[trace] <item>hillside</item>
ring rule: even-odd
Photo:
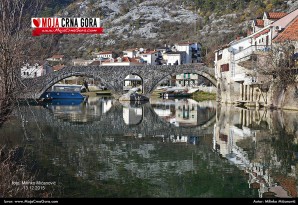
[[[298,8],[298,2],[293,0],[292,1],[272,0],[234,0],[230,1],[214,0],[106,0],[51,0],[43,14],[50,16],[54,13],[58,16],[81,16],[100,17],[105,34],[101,35],[65,35],[60,38],[59,45],[56,52],[64,53],[71,58],[76,57],[83,57],[87,58],[92,51],[111,50],[120,51],[126,48],[138,47],[155,48],[166,44],[170,44],[181,41],[197,41],[201,42],[204,48],[205,60],[206,64],[211,64],[213,60],[213,51],[218,47],[229,42],[238,36],[245,36],[248,29],[249,29],[251,20],[261,16],[264,11],[281,11],[289,12]],[[54,9],[52,5],[56,5]]]

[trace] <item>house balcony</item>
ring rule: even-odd
[[[236,82],[238,82],[245,81],[246,75],[245,73],[241,73],[239,74],[235,74],[232,79]]]
[[[258,46],[251,46],[241,50],[234,50],[232,54],[233,54],[232,60],[239,65],[246,68],[250,68],[251,66],[249,62],[254,59],[256,59],[258,55],[263,55],[267,53],[271,50],[271,47],[269,46],[264,45],[260,45]]]
[[[232,81],[233,80],[236,82],[243,82],[245,84],[255,84],[257,80],[257,78],[246,73],[238,73],[240,74],[236,74],[232,77]]]

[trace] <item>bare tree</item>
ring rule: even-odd
[[[274,44],[271,48],[264,51],[256,51],[252,56],[250,61],[242,62],[238,65],[248,68],[249,72],[253,79],[253,80],[257,80],[257,85],[260,90],[265,103],[267,103],[267,95],[268,91],[278,93],[275,100],[279,106],[283,101],[284,95],[288,87],[297,83],[297,72],[298,68],[293,58],[295,49],[294,45],[289,41],[286,41]]]
[[[17,99],[19,94],[24,88],[21,87],[20,68],[26,62],[41,60],[52,48],[54,44],[53,37],[46,36],[38,37],[31,37],[31,17],[37,16],[42,7],[42,1],[38,0],[1,0],[0,3],[0,127],[10,114]]]
[[[268,81],[277,83],[278,86],[285,90],[286,90],[288,86],[297,83],[297,66],[296,66],[293,58],[294,54],[295,47],[290,42],[286,41],[287,42],[282,42],[278,44],[275,44],[269,52],[265,52],[257,57],[256,62],[257,68],[256,66],[256,71],[261,74],[266,76],[266,80]]]

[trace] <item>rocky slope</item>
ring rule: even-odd
[[[94,50],[121,50],[126,48],[139,47],[146,47],[153,48],[181,41],[197,41],[201,42],[207,55],[205,60],[212,62],[213,51],[219,46],[228,42],[240,35],[245,35],[250,26],[250,22],[265,10],[284,11],[290,11],[298,8],[298,1],[283,1],[274,7],[268,0],[268,4],[263,4],[263,8],[259,8],[255,1],[241,0],[234,0],[234,10],[229,9],[228,4],[222,1],[223,6],[218,8],[223,8],[225,9],[209,10],[205,6],[207,0],[201,0],[204,4],[197,4],[190,0],[118,0],[76,0],[60,11],[55,15],[60,16],[81,16],[100,17],[105,34],[101,35],[65,35],[60,40],[58,51],[73,57],[87,57]],[[237,7],[237,1],[245,3],[242,10]]]

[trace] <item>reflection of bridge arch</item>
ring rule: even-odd
[[[163,135],[168,138],[170,135],[183,136],[197,136],[205,134],[212,134],[213,130],[213,126],[209,127],[202,126],[194,127],[176,127],[169,123],[164,122],[154,111],[149,103],[142,105],[143,111],[143,120],[136,126],[127,125],[124,120],[121,116],[123,112],[123,107],[118,101],[114,101],[111,109],[107,112],[95,118],[99,121],[86,122],[82,123],[72,122],[67,121],[65,118],[60,119],[56,117],[53,117],[53,114],[45,109],[44,112],[39,111],[35,113],[36,117],[42,122],[44,119],[44,123],[49,123],[54,126],[57,132],[64,130],[74,130],[79,132],[79,133],[83,130],[87,130],[90,134],[106,136],[113,135],[134,135],[141,134],[144,136],[150,136]],[[30,115],[30,111],[28,109],[28,115]]]
[[[66,78],[73,76],[85,76],[92,77],[96,79],[100,79],[112,93],[116,99],[126,92],[123,89],[123,83],[126,76],[132,73],[141,77],[143,81],[143,94],[149,98],[151,93],[160,82],[168,76],[184,73],[195,73],[200,75],[208,79],[212,84],[216,86],[216,81],[214,77],[214,69],[206,67],[204,64],[184,64],[182,65],[157,65],[135,66],[67,66],[60,70],[40,77],[29,79],[24,79],[21,85],[31,89],[24,89],[25,91],[30,90],[25,93],[21,93],[22,97],[33,98],[39,98],[43,92],[45,92],[49,87],[58,82]]]
[[[166,123],[171,123],[176,126],[185,127],[208,127],[213,124],[216,120],[215,115],[216,117],[216,104],[209,101],[198,102],[192,99],[182,98],[184,99],[163,100],[155,99],[150,102],[153,109],[156,114]]]

